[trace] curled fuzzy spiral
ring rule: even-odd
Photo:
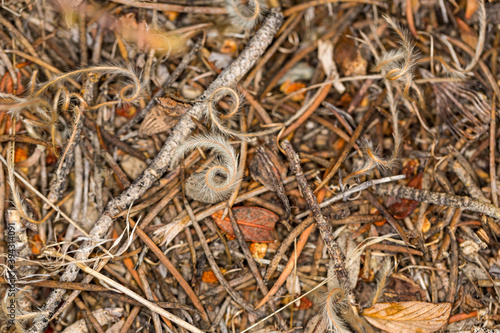
[[[238,170],[238,159],[235,150],[223,136],[212,134],[194,136],[187,140],[175,149],[171,165],[177,165],[186,152],[196,148],[206,148],[211,150],[218,156],[201,172],[192,174],[186,181],[186,194],[193,199],[199,201],[209,203],[214,203],[219,202],[228,198],[236,187],[241,176]]]
[[[226,8],[228,12],[230,18],[233,24],[248,30],[252,29],[260,20],[263,15],[267,9],[267,8],[263,0],[250,0],[244,5],[242,0],[226,0]]]

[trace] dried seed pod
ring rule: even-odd
[[[278,196],[284,204],[286,211],[286,220],[290,215],[290,210],[291,210],[288,198],[287,198],[283,184],[283,179],[286,177],[287,169],[282,160],[278,154],[277,150],[274,150],[265,145],[258,148],[249,166],[250,173],[253,179],[261,183],[269,190],[277,193]]]

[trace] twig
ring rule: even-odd
[[[156,157],[145,171],[121,195],[109,202],[104,213],[96,222],[90,233],[91,239],[99,239],[107,233],[113,221],[112,216],[127,208],[132,203],[145,193],[159,178],[166,170],[171,160],[173,150],[191,133],[195,126],[191,117],[200,118],[207,103],[196,103],[191,110],[182,116],[171,134]],[[276,10],[272,10],[269,15],[255,35],[237,59],[225,70],[219,76],[202,95],[202,100],[207,98],[219,87],[236,85],[249,70],[271,42],[282,23],[282,14]],[[57,290],[52,292],[42,309],[52,314],[64,296],[65,290]],[[43,331],[48,323],[48,317],[39,315],[35,320],[28,333],[39,333]],[[81,247],[77,256],[78,260],[87,259],[96,245],[95,241],[86,241]],[[66,281],[73,281],[76,277],[79,270],[68,267],[61,278]]]
[[[220,283],[224,288],[228,294],[232,297],[235,302],[247,311],[254,314],[258,314],[251,305],[247,303],[243,297],[238,294],[229,284],[227,280],[224,277],[221,271],[214,258],[206,240],[206,238],[189,204],[184,197],[184,204],[187,211],[190,217],[191,221],[200,240],[201,244],[211,268],[216,277]]]
[[[285,151],[290,164],[290,167],[295,174],[303,196],[307,203],[308,208],[311,210],[319,230],[329,254],[333,262],[336,275],[340,283],[345,289],[351,304],[355,304],[354,298],[349,281],[349,276],[345,264],[345,256],[342,252],[339,246],[333,237],[333,231],[331,226],[327,221],[321,210],[317,200],[307,182],[300,165],[300,160],[298,156],[294,151],[292,146],[288,140],[283,140],[282,147]]]
[[[310,216],[291,231],[287,236],[281,243],[269,265],[265,276],[265,280],[268,281],[270,280],[283,256],[293,242],[295,238],[299,237],[305,229],[314,223],[314,217]],[[360,204],[357,202],[347,202],[343,203],[340,203],[332,208],[331,212],[339,211],[353,207]]]
[[[387,209],[380,203],[377,200],[371,193],[367,191],[363,194],[370,202],[382,215],[388,222],[397,232],[398,234],[407,245],[409,245],[409,242],[405,232],[404,232],[402,228],[397,221]]]
[[[425,202],[441,206],[454,207],[476,212],[482,213],[488,216],[498,219],[500,218],[500,208],[490,204],[477,200],[472,199],[466,196],[459,196],[436,192],[424,191],[404,186],[391,184],[387,185],[379,185],[374,187],[376,192],[381,195],[392,196],[421,202]]]
[[[76,112],[78,113],[76,122],[74,125],[74,129],[69,140],[64,148],[56,166],[50,187],[50,191],[47,197],[53,203],[58,201],[68,185],[67,180],[73,165],[75,156],[74,155],[75,146],[80,142],[81,130],[82,132],[85,117],[84,112],[84,108],[82,105],[81,108],[76,108]],[[98,79],[99,75],[89,72],[83,86],[83,98],[86,104],[90,105],[93,99],[94,90],[94,86]]]
[[[498,193],[496,173],[495,156],[495,147],[496,117],[497,116],[496,111],[496,100],[494,95],[492,101],[492,106],[490,114],[491,115],[490,126],[490,145],[489,143],[490,151],[490,164],[489,162],[490,170],[490,177],[491,197],[493,204],[497,207],[499,206],[498,197]]]
[[[169,259],[165,256],[161,250],[144,232],[139,226],[136,230],[137,234],[141,239],[151,250],[158,258],[162,263],[176,279],[184,290],[188,295],[195,306],[201,314],[204,320],[208,322],[208,316],[205,311],[201,303],[196,295],[189,285],[175,267]],[[133,228],[136,224],[131,220],[129,220]]]
[[[376,185],[399,180],[405,179],[405,175],[395,175],[397,176],[392,176],[379,179],[370,180],[363,183],[341,193],[319,204],[320,208],[324,208],[332,204],[337,201],[346,199],[352,194],[365,190],[371,187]],[[299,220],[305,217],[312,212],[308,210],[296,216],[294,219]]]

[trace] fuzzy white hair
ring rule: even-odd
[[[201,172],[192,174],[186,181],[186,194],[196,200],[209,203],[214,203],[219,202],[228,198],[234,190],[241,178],[238,169],[238,158],[234,149],[223,136],[216,134],[208,134],[195,136],[187,140],[175,149],[171,165],[177,165],[186,152],[196,148],[206,148],[211,150],[217,154],[217,158]]]

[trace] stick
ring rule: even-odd
[[[454,207],[476,212],[482,213],[488,216],[498,219],[500,218],[500,209],[494,205],[477,200],[472,199],[466,196],[459,196],[442,193],[428,191],[424,191],[404,186],[389,184],[391,185],[380,185],[374,187],[376,192],[381,195],[394,196],[401,198],[443,206]]]
[[[341,285],[345,288],[348,295],[348,299],[354,304],[354,296],[351,289],[348,272],[345,266],[345,257],[336,241],[334,240],[332,227],[327,221],[321,210],[320,206],[312,190],[309,186],[301,168],[299,156],[295,152],[291,144],[288,140],[283,140],[282,147],[285,151],[290,164],[290,167],[295,174],[303,196],[307,203],[307,205],[312,212],[318,228],[332,260],[336,275]]]

